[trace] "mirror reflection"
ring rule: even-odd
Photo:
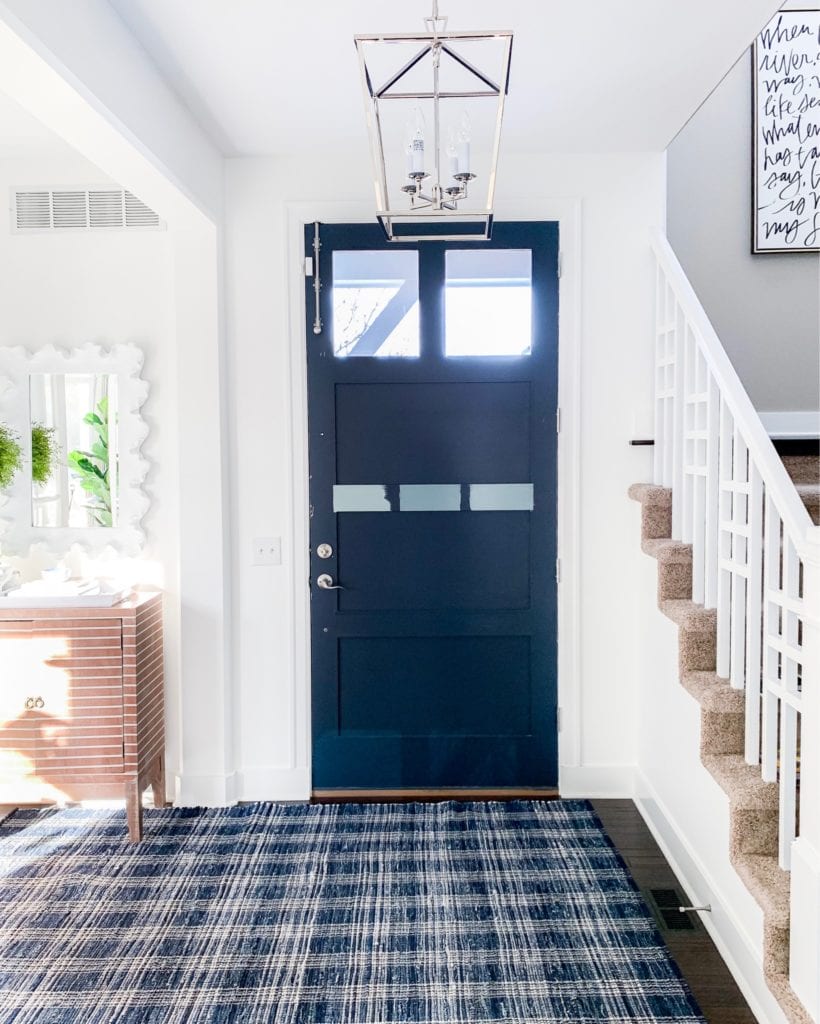
[[[110,527],[118,525],[117,379],[114,374],[30,374],[30,401],[32,504],[32,525],[36,527]]]

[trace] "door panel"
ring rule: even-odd
[[[412,384],[386,382],[366,385],[341,385],[336,388],[337,481],[344,484],[384,482],[419,483],[527,482],[531,479],[529,459],[530,387],[529,382],[455,383],[427,383]]]
[[[339,514],[338,541],[338,574],[346,589],[339,592],[339,611],[426,610],[430,611],[528,608],[530,599],[530,515],[525,512],[401,512],[397,514],[349,513]],[[384,552],[390,552],[389,566],[385,565]]]
[[[531,733],[530,651],[528,637],[426,637],[348,638],[340,640],[339,733],[343,736],[397,735],[402,737],[473,736],[525,736]]]
[[[310,447],[313,782],[315,788],[434,788],[551,786],[557,782],[555,605],[557,318],[557,224],[496,224],[492,242],[386,246],[374,225],[321,226],[322,334],[307,336]],[[317,582],[322,574],[342,589],[322,590]],[[309,321],[312,317],[312,282],[308,282]]]

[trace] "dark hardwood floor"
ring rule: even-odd
[[[691,915],[696,926],[691,930],[671,930],[658,915],[659,929],[709,1024],[756,1024],[756,1020],[708,934],[697,920],[698,915]],[[653,907],[652,889],[677,889],[688,904],[683,890],[635,806],[631,800],[591,800],[609,836],[623,858],[649,905]]]

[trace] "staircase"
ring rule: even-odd
[[[802,907],[816,901],[820,857],[820,539],[820,456],[787,454],[780,460],[665,238],[658,236],[653,243],[657,264],[655,481],[630,487],[630,497],[641,503],[641,548],[657,560],[658,608],[678,626],[680,683],[701,706],[700,759],[729,800],[730,833],[727,839],[731,864],[761,908],[764,920],[761,972],[791,1024],[810,1024],[817,1020],[818,982],[820,913],[807,925]],[[795,906],[802,918],[802,931],[795,932]],[[803,869],[807,849],[814,874]],[[790,873],[798,852],[800,872]]]

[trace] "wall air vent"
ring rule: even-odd
[[[86,188],[40,189],[17,189],[12,192],[12,214],[11,223],[13,232],[124,230],[162,230],[165,226],[156,213],[130,192],[112,187],[90,187]]]
[[[699,931],[703,928],[695,914],[688,912],[681,912],[679,908],[689,902],[683,894],[674,888],[650,888],[648,892],[650,908],[653,912],[661,927],[661,931]]]

